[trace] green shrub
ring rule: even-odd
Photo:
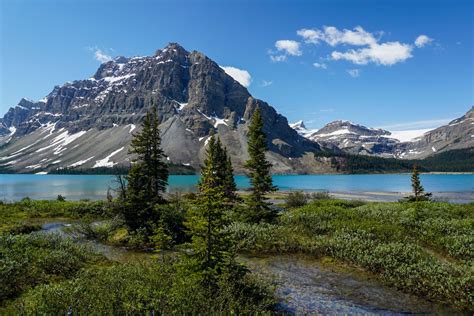
[[[101,256],[93,255],[88,247],[74,243],[73,241],[56,235],[46,234],[30,234],[28,235],[0,235],[0,302],[18,295],[28,289],[38,284],[46,283],[71,277],[88,263],[101,260]]]
[[[287,206],[291,208],[305,206],[308,202],[308,196],[304,192],[298,191],[294,191],[296,192],[290,192],[287,196],[285,201],[286,205]]]
[[[75,279],[54,284],[39,286],[26,294],[11,308],[22,314],[46,314],[57,315],[66,314],[70,306],[73,314],[84,315],[92,314],[97,315],[133,315],[138,314],[142,315],[154,313],[159,314],[234,314],[257,314],[270,311],[274,303],[273,297],[267,286],[250,275],[236,283],[231,276],[222,276],[219,280],[218,290],[212,295],[212,300],[207,299],[206,288],[203,284],[201,275],[181,269],[180,264],[169,262],[160,263],[159,262],[118,265],[109,267],[90,269],[81,273]]]

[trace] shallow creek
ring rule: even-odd
[[[276,286],[276,295],[282,299],[278,306],[285,312],[300,314],[377,314],[394,315],[417,314],[457,314],[453,311],[416,297],[412,295],[402,293],[384,285],[368,274],[353,268],[340,265],[331,264],[305,256],[269,256],[261,257],[242,255],[238,259],[247,265],[252,271],[273,282]],[[89,241],[84,241],[92,246],[95,251],[102,254],[110,260],[121,262],[130,262],[150,258],[150,253],[135,252],[120,248]],[[52,222],[43,225],[40,233],[56,233],[75,238],[62,229],[71,225],[63,222]]]

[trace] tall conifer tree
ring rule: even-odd
[[[232,264],[234,258],[233,245],[230,234],[223,231],[227,223],[225,211],[228,206],[224,198],[225,194],[222,179],[219,174],[222,163],[218,160],[221,154],[219,151],[219,143],[212,134],[206,152],[206,157],[201,172],[201,177],[198,186],[199,190],[195,206],[189,211],[188,218],[185,224],[192,236],[192,243],[193,253],[192,257],[195,261],[198,270],[203,273],[205,284],[211,288],[216,285],[216,280],[230,264]]]
[[[270,204],[266,202],[267,198],[265,196],[268,192],[276,191],[276,188],[273,184],[270,169],[272,165],[265,157],[265,152],[267,151],[266,136],[263,130],[263,122],[260,110],[258,107],[253,114],[249,128],[248,139],[248,151],[250,158],[246,161],[245,166],[248,171],[251,184],[251,192],[248,204],[248,209],[247,220],[254,222],[269,221],[277,214],[270,208]]]
[[[166,156],[161,148],[161,139],[158,125],[159,125],[156,109],[154,107],[146,116],[142,124],[142,130],[133,136],[130,153],[136,155],[128,176],[127,199],[129,206],[124,217],[127,223],[133,230],[142,227],[147,221],[151,220],[151,216],[153,205],[163,203],[164,201],[163,194],[166,189],[168,178],[168,166],[165,160]]]

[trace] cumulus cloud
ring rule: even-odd
[[[365,65],[371,62],[379,65],[390,66],[412,57],[412,46],[398,42],[387,42],[382,44],[374,44],[366,48],[356,49],[351,49],[345,52],[335,51],[331,52],[331,58],[334,60],[347,60],[359,65]]]
[[[324,63],[320,63],[316,62],[312,64],[314,65],[313,66],[316,68],[323,69],[327,69],[327,65]]]
[[[429,36],[423,35],[419,35],[416,39],[414,43],[416,47],[421,48],[429,44],[433,41],[433,39],[428,37]]]
[[[352,48],[344,51],[334,50],[330,55],[331,59],[336,60],[346,60],[359,65],[365,65],[369,63],[374,63],[379,65],[390,66],[408,59],[412,57],[413,45],[402,43],[398,41],[386,42],[381,42],[375,33],[368,32],[359,25],[352,30],[346,29],[341,30],[333,26],[325,26],[321,29],[301,29],[297,31],[297,35],[301,36],[304,42],[310,44],[318,44],[323,42],[333,47],[340,45],[360,46],[360,48]],[[415,42],[415,46],[421,47],[429,43],[432,39],[424,35],[420,35]]]
[[[355,78],[360,76],[360,70],[358,69],[351,69],[347,70],[348,74],[352,77]]]
[[[252,80],[249,72],[232,66],[220,66],[226,73],[239,83],[246,88],[250,86]]]
[[[323,30],[313,29],[302,29],[297,31],[297,35],[301,36],[306,43],[311,43],[316,44],[323,41],[333,47],[340,44],[346,44],[358,46],[371,45],[377,42],[377,41],[373,34],[365,31],[362,27],[358,26],[351,30],[344,29],[342,31],[333,26],[324,26]]]
[[[94,58],[98,61],[102,63],[104,63],[112,60],[112,57],[101,50],[96,48],[94,52]]]
[[[287,54],[289,55],[296,56],[300,56],[302,55],[302,51],[300,49],[300,43],[296,41],[292,40],[279,40],[275,42],[275,47],[276,47],[278,51],[282,51]]]

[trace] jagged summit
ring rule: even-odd
[[[293,170],[309,170],[313,167],[298,160],[309,153],[320,150],[318,145],[300,136],[288,126],[287,120],[266,103],[251,96],[248,90],[231,77],[215,62],[200,52],[188,51],[176,43],[171,43],[151,56],[127,57],[118,57],[102,64],[91,78],[69,82],[55,88],[40,102],[21,100],[18,106],[10,109],[0,121],[0,142],[4,145],[0,150],[0,166],[26,171],[50,170],[60,167],[83,167],[87,168],[128,163],[129,157],[127,153],[132,131],[136,129],[149,109],[155,107],[158,113],[163,135],[163,144],[171,162],[199,166],[207,139],[212,131],[217,132],[229,149],[238,168],[246,158],[246,130],[252,114],[257,106],[261,108],[272,157],[281,172]]]

